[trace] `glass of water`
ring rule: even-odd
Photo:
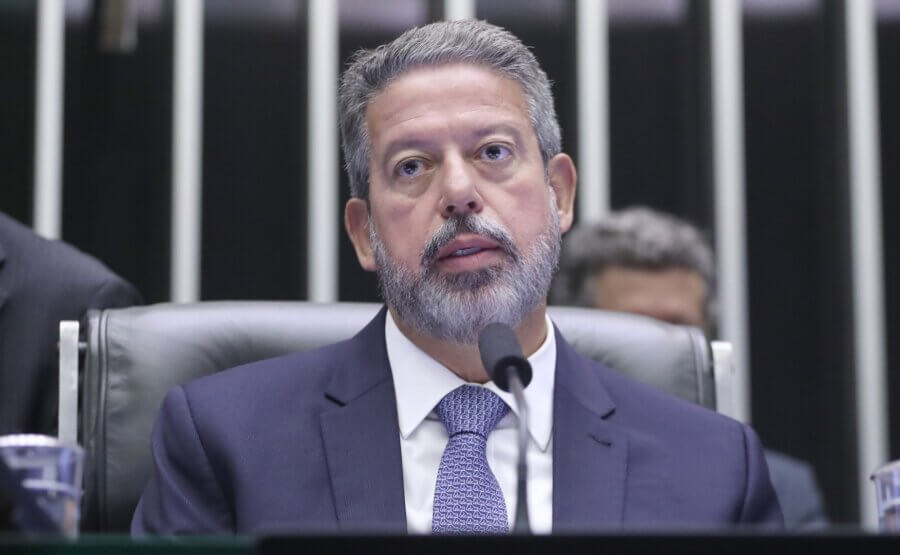
[[[874,471],[871,477],[876,489],[876,498],[879,521],[879,530],[883,532],[900,533],[900,460],[887,464]]]
[[[28,434],[0,436],[0,455],[26,495],[30,497],[44,514],[35,515],[25,511],[21,512],[19,525],[26,531],[46,531],[47,516],[57,532],[69,537],[77,537],[79,526],[83,468],[83,449],[76,445],[66,444],[51,436]]]

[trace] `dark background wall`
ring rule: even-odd
[[[306,2],[219,0],[206,3],[203,116],[203,200],[201,288],[203,299],[302,299],[306,290],[306,221],[304,207],[306,197],[307,9]]]
[[[857,475],[872,470],[856,468],[846,177],[838,2],[785,0],[780,10],[757,10],[747,1],[743,28],[746,122],[748,273],[754,425],[767,445],[811,462],[820,476],[831,518],[843,523],[857,519]],[[304,0],[206,1],[203,132],[202,298],[207,299],[259,298],[302,299],[306,294],[306,253],[307,45],[309,21]],[[68,14],[66,30],[63,238],[102,260],[137,285],[151,303],[168,300],[172,82],[172,0],[139,0],[138,45],[131,53],[110,53],[98,49],[97,1],[84,1]],[[711,232],[713,203],[709,164],[709,142],[706,1],[638,2],[611,0],[609,30],[611,197],[613,209],[640,203],[681,215]],[[31,223],[34,101],[35,5],[29,0],[0,2],[0,210]],[[476,15],[509,28],[531,46],[553,81],[565,148],[578,160],[597,153],[580,152],[577,138],[574,1],[562,0],[521,1],[513,11],[505,0],[480,0]],[[900,357],[900,253],[892,244],[900,229],[894,214],[900,203],[900,76],[900,21],[897,10],[880,9],[878,34],[889,367]],[[408,27],[441,18],[440,3],[432,0],[343,0],[340,5],[340,65],[357,49],[382,44]],[[377,300],[374,276],[361,271],[341,229],[339,295],[342,300]],[[900,401],[900,378],[894,369],[888,377],[891,399]],[[892,458],[900,458],[900,425],[892,429]],[[342,203],[346,198],[346,180],[342,173]]]
[[[900,397],[900,285],[900,248],[896,245],[900,237],[900,186],[900,100],[900,73],[896,69],[900,60],[900,9],[895,9],[889,18],[884,12],[879,19],[877,42],[879,50],[879,80],[882,166],[882,216],[884,233],[885,259],[888,362],[888,381],[891,403],[890,421],[895,424],[891,429],[891,460],[900,459],[900,405],[897,401]]]
[[[753,420],[767,446],[815,463],[832,517],[842,522],[856,518],[857,483],[846,478],[856,476],[853,362],[852,327],[849,281],[849,235],[844,157],[841,64],[839,53],[839,12],[821,3],[809,11],[772,17],[766,14],[747,14],[744,25],[745,43],[747,181],[747,222],[753,394]]]
[[[35,4],[28,0],[16,0],[0,5],[0,209],[11,214],[27,224],[31,224],[34,139],[34,91],[36,12]]]
[[[162,3],[146,4],[138,23],[138,47],[130,53],[115,53],[101,50],[98,46],[99,17],[96,9],[68,10],[66,25],[63,170],[63,238],[104,261],[135,284],[148,301],[168,298],[172,83],[172,12]]]

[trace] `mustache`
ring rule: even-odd
[[[468,213],[462,216],[450,218],[431,236],[424,246],[421,258],[421,264],[423,268],[430,268],[437,260],[439,251],[448,243],[455,239],[459,234],[470,233],[482,236],[490,239],[497,243],[502,250],[515,261],[519,260],[521,256],[519,251],[505,228],[498,224],[485,219],[472,213]]]

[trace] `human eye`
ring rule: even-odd
[[[426,166],[423,160],[416,158],[409,158],[398,163],[395,168],[395,174],[400,177],[410,178],[418,176],[425,171]]]
[[[481,158],[491,161],[502,161],[507,159],[513,154],[510,148],[502,144],[492,143],[481,149],[480,154]]]

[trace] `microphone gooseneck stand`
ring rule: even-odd
[[[517,498],[513,534],[531,534],[527,500],[527,462],[526,457],[529,438],[528,425],[528,408],[524,396],[524,387],[515,369],[511,366],[506,369],[510,388],[516,401],[519,416],[518,421],[517,493]]]
[[[517,406],[518,416],[517,496],[513,528],[513,534],[527,535],[531,533],[527,502],[527,462],[526,457],[529,438],[528,425],[528,409],[523,390],[530,383],[532,376],[532,369],[527,359],[523,356],[521,346],[512,329],[504,324],[494,323],[486,326],[479,336],[479,349],[484,367],[497,386],[504,391],[511,392]]]

